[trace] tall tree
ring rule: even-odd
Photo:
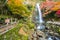
[[[24,17],[29,17],[31,13],[28,9],[26,5],[22,4],[25,2],[22,0],[9,0],[7,4],[7,5],[10,10],[10,12],[11,10],[14,15],[18,15]]]

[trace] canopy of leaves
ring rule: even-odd
[[[59,2],[55,2],[55,4],[53,8],[51,8],[51,10],[56,11],[60,9],[60,0]]]
[[[31,14],[26,5],[23,4],[24,1],[22,0],[9,0],[7,4],[8,6],[8,7],[12,13],[12,14],[17,15],[24,17],[27,17],[31,15],[29,14]]]

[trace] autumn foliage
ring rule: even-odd
[[[44,2],[41,4],[41,9],[45,9],[45,12],[42,13],[45,15],[47,15],[51,13],[55,15],[55,14],[59,16],[60,16],[60,15],[57,14],[60,14],[60,12],[57,10],[60,10],[60,2],[51,2],[53,1],[49,2],[51,1],[47,2],[48,1]],[[52,11],[55,11],[56,13],[52,13]],[[57,12],[57,11],[58,11],[59,12]]]
[[[8,7],[12,13],[12,14],[17,15],[24,17],[29,17],[31,13],[28,9],[26,5],[24,4],[24,0],[9,0],[7,4],[8,6]]]
[[[54,11],[56,11],[60,9],[60,2],[56,2],[53,8],[50,8]]]

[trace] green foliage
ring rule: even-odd
[[[55,24],[56,25],[52,24],[46,24],[46,27],[49,27],[50,30],[52,30],[52,32],[58,33],[60,36],[60,26]]]
[[[32,23],[32,21],[27,19],[28,20],[23,21],[25,20],[22,21],[21,19],[20,22],[21,24],[22,22],[21,26],[23,23],[23,27],[22,25],[24,31],[27,32],[28,32],[36,26],[34,25],[36,24]]]
[[[32,6],[23,4],[22,0],[9,0],[7,4],[8,8],[8,9],[13,13],[11,14],[16,16],[16,14],[19,18],[19,16],[24,17],[24,19],[20,19],[19,22],[19,24],[14,28],[10,30],[6,33],[2,35],[0,35],[0,40],[28,40],[28,35],[26,36],[22,35],[18,33],[21,27],[25,28],[24,29],[24,31],[28,32],[32,29],[34,28],[34,24],[31,22],[30,17],[30,16],[32,12],[33,6],[31,5]],[[9,14],[9,13],[8,12],[8,14]],[[7,17],[7,16],[6,15],[6,17]],[[28,18],[29,18],[29,19],[28,20]],[[25,29],[26,29],[26,30],[25,31]]]
[[[23,24],[21,23],[19,24],[14,28],[6,33],[2,35],[0,35],[0,40],[27,40],[27,36],[21,35],[18,33],[20,29]]]
[[[21,2],[17,0],[18,3],[17,4],[15,0],[9,0],[11,1],[7,3],[8,7],[10,10],[10,12],[11,10],[14,15],[18,15],[24,17],[29,17],[31,13],[30,10],[28,10],[27,6],[23,4],[23,1],[21,4]],[[20,2],[20,3],[19,4],[19,2]]]
[[[18,33],[21,27],[25,28],[24,29],[24,31],[28,32],[32,31],[31,30],[34,26],[34,25],[30,20],[28,21],[19,20],[19,22],[16,27],[12,29],[6,33],[2,35],[0,35],[0,40],[28,40],[28,35],[30,34],[25,35],[27,36],[23,35],[22,35]]]
[[[60,27],[54,27],[55,32],[59,33],[60,35]]]
[[[34,23],[31,22],[31,20],[28,20],[26,23],[27,27],[29,27],[29,29],[33,29],[35,27]]]

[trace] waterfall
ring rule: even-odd
[[[36,8],[37,6],[37,10],[39,14],[39,22],[42,23],[43,23],[43,21],[41,9],[39,5],[39,3],[37,3]]]
[[[36,5],[37,10],[38,14],[37,12],[38,16],[38,20],[39,24],[37,27],[37,29],[41,30],[46,28],[45,27],[43,24],[44,23],[41,10],[40,5],[38,2]]]

